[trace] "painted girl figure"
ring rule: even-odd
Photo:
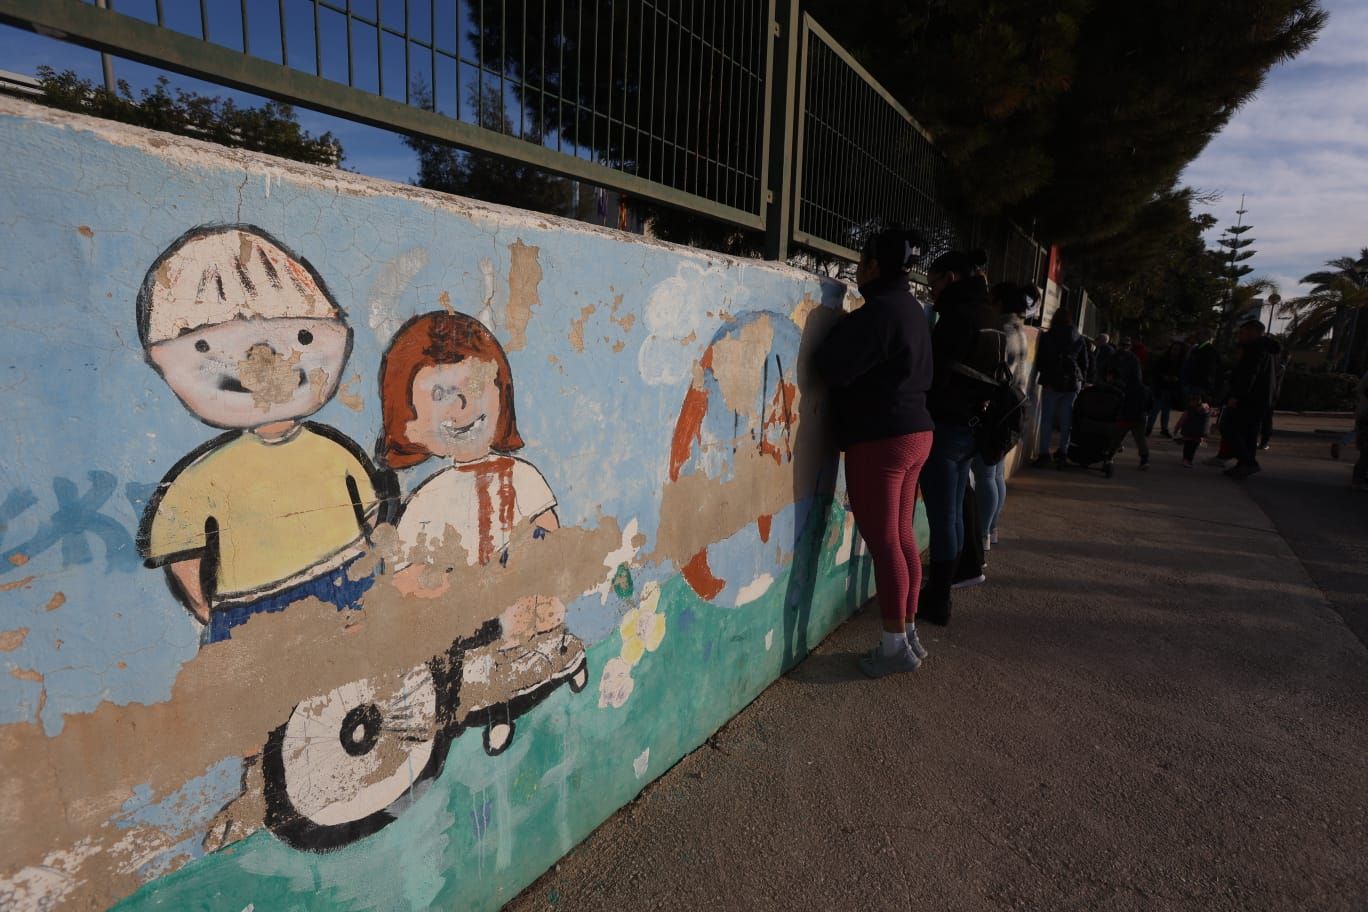
[[[395,530],[400,558],[394,577],[395,587],[405,594],[425,598],[442,597],[450,586],[442,567],[462,552],[468,565],[504,564],[512,547],[559,527],[555,496],[537,467],[512,454],[524,446],[516,425],[512,373],[504,351],[492,333],[475,318],[461,313],[434,312],[412,318],[396,333],[382,361],[380,382],[383,417],[382,458],[389,469],[411,468],[435,456],[451,462],[420,484],[407,498]],[[486,719],[486,749],[498,754],[512,737],[513,706],[534,703],[567,679],[576,691],[585,684],[584,646],[564,629],[565,607],[559,599],[531,595],[516,601],[467,646],[471,653],[487,653],[491,662],[477,661],[481,655],[466,654],[460,716]],[[478,681],[471,678],[474,669],[485,669]]]
[[[413,317],[395,335],[380,367],[383,422],[382,458],[391,470],[413,467],[435,456],[452,463],[433,474],[408,497],[396,529],[404,565],[395,579],[403,590],[422,588],[417,578],[418,564],[435,560],[434,552],[459,545],[471,566],[504,559],[513,534],[526,524],[549,531],[559,528],[555,497],[543,476],[529,461],[510,455],[524,446],[516,426],[512,374],[503,349],[487,328],[466,314],[439,312]],[[457,542],[448,541],[448,530],[456,536]]]

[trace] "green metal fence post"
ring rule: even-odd
[[[796,72],[800,31],[799,0],[778,0],[773,4],[774,18],[772,24],[770,106],[769,130],[767,138],[768,153],[764,257],[771,260],[784,260],[788,258],[792,227],[793,147],[797,85]]]

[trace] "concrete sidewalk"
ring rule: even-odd
[[[1368,895],[1368,652],[1311,580],[1297,556],[1249,493],[1264,476],[1239,486],[1210,469],[1181,469],[1175,447],[1156,438],[1155,466],[1142,475],[1127,452],[1110,482],[1095,473],[1028,470],[1011,487],[1000,546],[990,553],[989,585],[957,595],[953,625],[922,632],[932,656],[917,674],[869,682],[855,672],[853,659],[877,637],[877,613],[870,609],[848,622],[700,750],[679,764],[510,905],[512,910],[943,910],[1022,909],[1363,910]],[[1265,475],[1275,475],[1280,456],[1276,442]]]

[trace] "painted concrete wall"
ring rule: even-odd
[[[493,909],[509,898],[742,707],[870,594],[872,573],[847,513],[835,455],[823,442],[821,393],[808,377],[805,352],[842,305],[846,289],[785,268],[730,259],[0,100],[0,223],[6,227],[0,286],[0,447],[0,821],[0,909]]]

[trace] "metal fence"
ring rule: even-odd
[[[370,124],[495,155],[767,234],[767,254],[783,258],[790,241],[824,255],[855,259],[864,234],[884,222],[919,227],[936,247],[984,246],[995,275],[1035,280],[1042,256],[1034,241],[1006,223],[963,225],[946,206],[946,162],[913,116],[792,0],[173,0],[0,0],[0,20],[141,62]]]
[[[793,240],[813,249],[840,257],[856,258],[865,234],[886,223],[918,228],[927,237],[933,250],[952,247],[957,236],[951,218],[940,202],[947,164],[935,149],[930,136],[899,103],[809,16],[805,16],[800,37],[801,57],[797,91],[800,102],[796,156],[797,162]]]

